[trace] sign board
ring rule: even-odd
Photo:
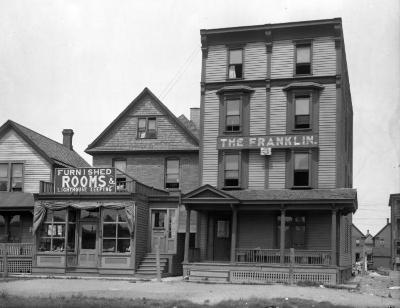
[[[54,183],[55,193],[105,193],[116,192],[116,185],[115,168],[76,168],[72,169],[68,168],[55,168],[55,176]]]
[[[265,155],[263,156],[267,155],[271,155],[271,148],[269,147],[261,147],[260,150],[260,155]]]
[[[305,148],[318,147],[318,135],[305,135],[297,134],[295,135],[275,135],[253,136],[226,136],[217,138],[217,149],[256,149],[265,147],[268,148]]]

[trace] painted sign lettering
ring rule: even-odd
[[[303,148],[318,147],[318,135],[266,135],[264,136],[226,136],[217,138],[217,149],[246,149],[269,148],[292,148],[301,147]]]
[[[74,169],[64,168],[55,168],[55,179],[54,181],[55,193],[103,193],[114,192],[116,191],[115,170],[114,168],[78,168]]]

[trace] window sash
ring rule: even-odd
[[[243,60],[243,50],[241,49],[233,49],[235,50],[230,50],[229,59],[229,64],[242,64]]]
[[[311,61],[311,46],[309,45],[299,45],[297,46],[296,47],[296,63],[299,64],[303,64],[310,63]]]

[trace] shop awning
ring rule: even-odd
[[[24,208],[29,208],[33,209],[34,203],[33,194],[29,193],[17,192],[0,192],[0,210],[5,209],[9,210],[16,209],[16,210]]]

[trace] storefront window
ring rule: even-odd
[[[49,210],[46,215],[46,217],[41,229],[40,236],[39,246],[38,250],[45,252],[60,252],[64,251],[65,239],[66,215],[66,210],[57,211],[53,211]]]
[[[130,252],[130,233],[128,227],[127,219],[124,210],[118,210],[104,209],[103,214],[103,253],[125,253]]]

